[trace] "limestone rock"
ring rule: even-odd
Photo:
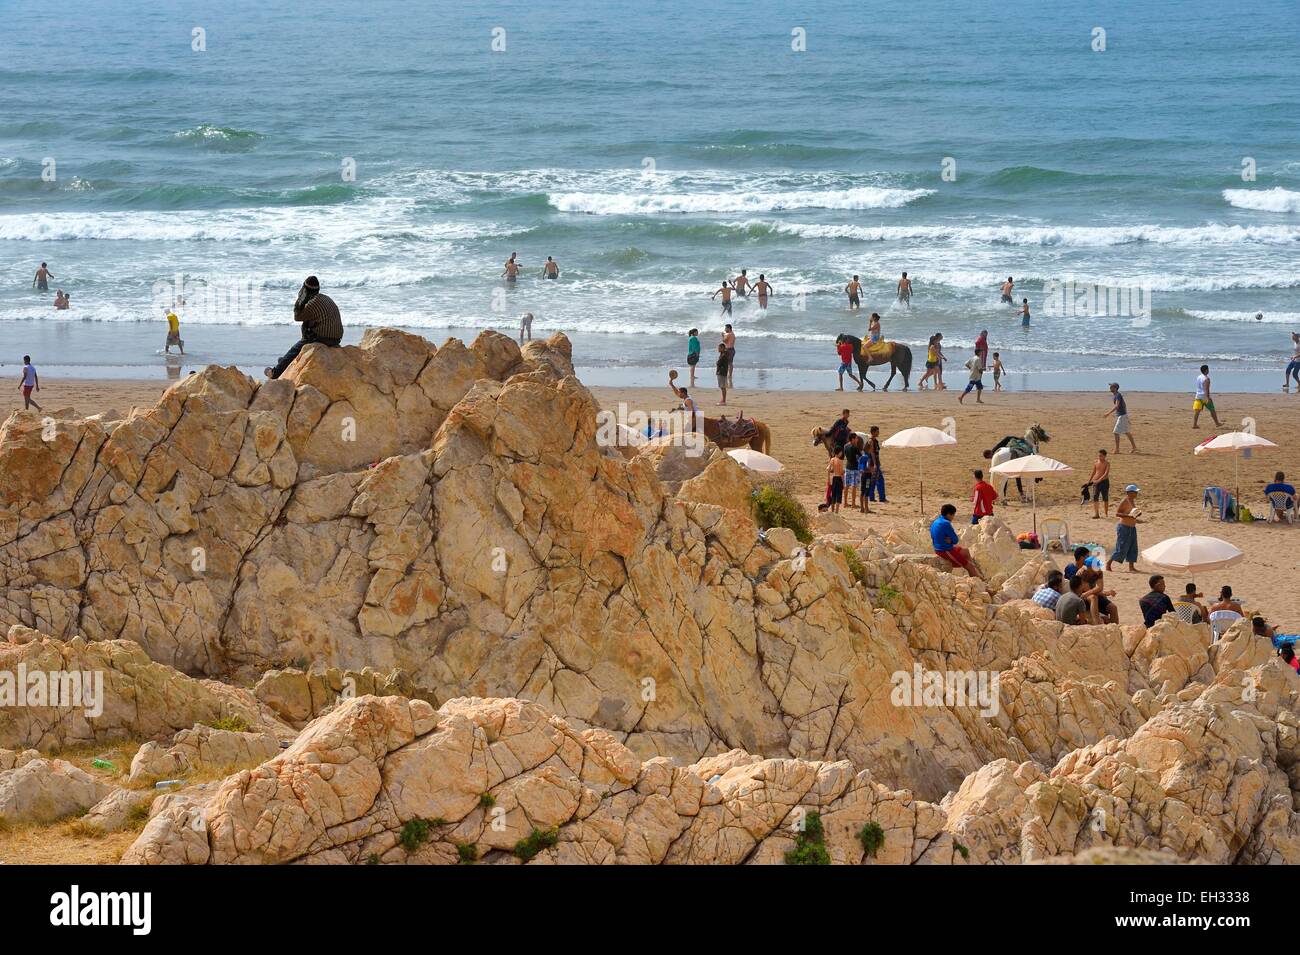
[[[64,760],[34,759],[16,768],[0,772],[0,820],[10,823],[32,822],[46,823],[73,815],[80,815],[104,798],[113,788]]]
[[[132,761],[128,778],[129,783],[149,778],[169,778],[185,775],[197,769],[229,769],[240,766],[259,764],[280,752],[278,740],[269,734],[223,730],[200,724],[176,734],[170,746],[150,741],[141,746]]]

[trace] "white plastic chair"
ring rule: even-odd
[[[1296,519],[1296,512],[1297,502],[1283,491],[1276,491],[1266,495],[1269,503],[1267,523],[1279,522],[1284,519],[1288,523],[1293,523]],[[1281,511],[1282,519],[1277,516]]]
[[[1244,619],[1242,614],[1232,610],[1220,610],[1210,612],[1210,624],[1212,628],[1213,640],[1217,642],[1223,633],[1239,620]]]
[[[1048,552],[1050,544],[1055,541],[1060,544],[1063,554],[1072,554],[1073,547],[1070,541],[1068,524],[1063,518],[1045,518],[1040,525],[1040,535],[1042,542],[1042,549],[1044,553]]]
[[[1187,624],[1195,624],[1199,616],[1199,612],[1193,603],[1181,601],[1175,601],[1174,606],[1175,612],[1178,618],[1183,622]]]

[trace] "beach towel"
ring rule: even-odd
[[[1205,487],[1203,493],[1203,509],[1212,507],[1217,513],[1217,519],[1221,521],[1232,521],[1233,503],[1230,495],[1227,490],[1221,487]]]

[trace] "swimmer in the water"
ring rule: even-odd
[[[845,286],[844,290],[848,297],[848,302],[850,310],[856,310],[860,308],[860,300],[861,286],[858,275],[854,274],[851,281]]]
[[[502,274],[508,282],[512,282],[516,281],[520,270],[520,266],[517,260],[517,253],[513,251],[504,265],[504,270]]]
[[[768,297],[773,291],[771,284],[766,281],[764,274],[760,273],[758,281],[751,286],[757,294],[758,300],[758,306],[761,311],[767,308]]]
[[[899,301],[910,307],[910,300],[912,292],[912,283],[908,276],[907,272],[903,272],[897,287],[897,297]]]
[[[721,310],[721,314],[732,314],[732,307],[731,296],[734,288],[728,281],[724,279],[720,288],[713,293],[710,299],[715,299],[720,294],[723,296]]]

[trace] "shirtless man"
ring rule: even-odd
[[[769,295],[773,293],[773,288],[770,283],[765,280],[764,274],[760,273],[758,280],[752,287],[757,294],[758,300],[758,306],[760,310],[766,310]]]
[[[1109,518],[1109,478],[1111,466],[1106,449],[1099,449],[1098,454],[1088,481],[1094,512],[1093,519],[1100,519],[1099,505],[1104,503],[1106,517]]]
[[[1015,304],[1012,295],[1014,287],[1014,282],[1013,277],[1009,276],[1007,280],[1003,284],[1001,288],[1001,302],[1004,304]]]
[[[548,256],[544,265],[542,274],[545,279],[558,279],[559,273],[558,265],[551,256]]]
[[[732,314],[732,310],[731,295],[734,290],[732,285],[724,278],[720,288],[713,293],[711,300],[716,298],[719,294],[723,295],[721,309],[721,314]]]
[[[32,285],[42,292],[48,291],[48,280],[54,278],[49,271],[45,262],[42,262],[35,274]]]
[[[845,286],[844,291],[848,297],[849,308],[852,310],[858,310],[860,306],[861,285],[859,281],[859,276],[855,274],[850,282]]]
[[[752,284],[747,276],[747,269],[742,269],[739,275],[732,281],[732,285],[735,291],[742,297],[747,297]]]
[[[910,307],[910,300],[912,293],[912,283],[908,276],[908,272],[903,272],[897,286],[897,297],[900,302]]]
[[[512,283],[516,281],[520,270],[520,266],[517,260],[517,253],[513,251],[504,265],[504,270],[502,274],[508,282]]]
[[[1136,497],[1140,489],[1136,484],[1129,484],[1125,490],[1125,496],[1117,507],[1116,543],[1106,562],[1106,570],[1111,570],[1114,562],[1128,563],[1130,573],[1136,573],[1135,563],[1139,555],[1137,524],[1146,522],[1139,517],[1140,512],[1136,506]]]
[[[727,385],[728,389],[734,389],[734,362],[736,351],[736,336],[731,324],[727,323],[724,328],[724,332],[720,343],[724,346],[727,363]]]
[[[681,410],[685,412],[686,425],[689,430],[703,433],[704,427],[703,416],[686,387],[677,387],[676,382],[677,374],[676,370],[669,370],[669,386],[675,397],[681,401]]]

